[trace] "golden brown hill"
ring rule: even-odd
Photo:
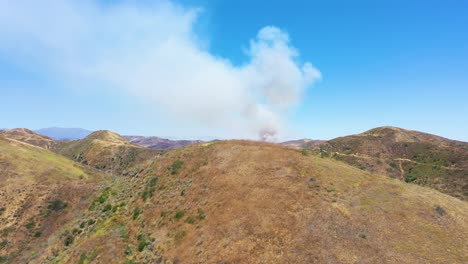
[[[292,140],[279,143],[284,146],[287,146],[292,147],[297,149],[310,148],[317,146],[325,142],[324,140],[320,140],[304,139],[301,139],[297,140]]]
[[[39,134],[28,129],[22,128],[15,128],[17,129],[0,130],[0,136],[6,137],[12,139],[31,144],[32,145],[40,147],[47,149],[49,149],[53,147],[55,143],[54,140],[46,136],[42,135]]]
[[[384,174],[402,180],[433,188],[445,193],[464,200],[468,199],[468,143],[448,139],[420,132],[391,127],[383,127],[370,130],[361,134],[337,138],[311,148],[318,154],[340,160],[361,169],[380,174]]]
[[[46,251],[32,262],[39,263],[47,257],[55,263],[90,263],[97,260],[102,263],[412,263],[464,263],[468,258],[468,249],[465,245],[468,240],[468,203],[431,189],[381,176],[373,175],[335,160],[303,155],[300,151],[271,144],[239,141],[230,141],[195,145],[171,152],[157,159],[143,173],[141,177],[116,178],[111,187],[98,195],[87,211],[64,227],[62,232],[80,229],[72,238],[73,243],[67,243],[66,237],[49,242],[48,248],[55,248],[59,254],[52,255]],[[86,224],[90,218],[98,221],[90,226]]]
[[[66,158],[39,147],[0,136],[0,262],[15,263],[26,263],[24,257],[32,259],[42,250],[50,239],[58,239],[50,235],[59,231],[61,226],[77,216],[90,203],[85,200],[97,190],[98,184],[104,180],[102,176],[89,171],[80,165]]]
[[[93,133],[84,139],[60,143],[53,149],[58,153],[83,164],[88,165],[96,169],[116,175],[125,174],[135,175],[137,171],[127,171],[133,169],[139,170],[134,166],[154,157],[160,153],[159,151],[145,148],[129,143],[126,139],[115,133],[110,131],[101,130]]]

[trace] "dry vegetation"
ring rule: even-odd
[[[68,235],[48,245],[59,254],[51,255],[46,253],[33,260],[38,263],[47,258],[55,263],[85,263],[93,261],[119,263],[356,263],[464,263],[468,257],[467,248],[463,246],[468,237],[467,231],[468,203],[426,188],[367,173],[334,160],[304,155],[299,151],[274,145],[250,142],[233,141],[193,146],[171,152],[156,160],[137,177],[116,179],[110,188],[99,194],[86,212],[63,227],[60,231]],[[70,240],[66,240],[75,229],[79,230]],[[96,222],[89,225],[90,218]]]
[[[86,204],[86,198],[94,193],[100,182],[104,181],[103,177],[63,157],[41,148],[11,139],[0,137],[0,259],[8,260],[15,259],[17,263],[23,263],[23,257],[34,258],[38,252],[30,249],[34,247],[38,249],[38,244],[43,243],[48,240],[53,232],[62,225],[76,217]]]
[[[52,148],[55,144],[54,140],[46,136],[38,134],[28,129],[22,128],[15,128],[17,129],[1,130],[0,131],[0,136],[6,137],[12,139],[31,144],[32,145],[48,149]]]
[[[201,144],[170,151],[163,154],[132,145],[114,132],[100,131],[83,140],[63,143],[54,150],[89,166],[85,167],[47,150],[0,136],[0,221],[0,262],[19,263],[287,263],[465,263],[468,258],[468,249],[464,246],[468,238],[468,206],[466,202],[434,190],[365,171],[325,157],[310,155],[309,151],[293,149],[271,144],[243,141],[225,141]],[[100,176],[95,169],[121,176],[119,177]],[[132,159],[126,159],[129,149],[138,151]],[[374,131],[371,137],[380,138],[380,131]],[[361,155],[362,151],[345,155]],[[393,154],[386,149],[382,155]],[[396,142],[409,142],[400,138]]]
[[[468,143],[451,140],[419,132],[390,127],[383,127],[370,130],[361,134],[334,139],[313,147],[312,151],[323,157],[330,157],[347,163],[358,168],[374,173],[386,175],[407,182],[430,187],[463,200],[468,199]]]
[[[145,148],[129,143],[126,139],[115,133],[108,131],[96,131],[84,139],[66,142],[63,142],[55,146],[54,151],[78,162],[108,173],[115,175],[133,173],[130,169],[138,164],[154,157],[160,153],[160,151]]]

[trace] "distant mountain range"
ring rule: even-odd
[[[124,136],[128,141],[134,144],[145,147],[153,149],[158,149],[163,150],[179,148],[189,145],[197,143],[201,143],[205,141],[199,140],[173,140],[152,136],[153,137],[135,136]]]
[[[80,128],[67,128],[56,127],[52,127],[48,128],[45,128],[37,130],[34,131],[40,134],[47,136],[55,140],[75,140],[82,139],[86,137],[92,133],[93,131],[88,130]]]
[[[201,140],[172,140],[164,138],[153,136],[148,137],[142,136],[122,136],[126,139],[133,144],[153,149],[162,150],[174,149],[197,143],[204,142]],[[85,138],[94,132],[92,131],[80,128],[68,128],[53,127],[49,128],[45,128],[34,131],[40,134],[51,138],[55,140],[80,140]]]

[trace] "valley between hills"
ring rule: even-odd
[[[395,127],[380,127],[358,134],[325,141],[299,140],[277,144],[244,140],[171,142],[158,140],[158,145],[142,137],[124,137],[110,131],[96,131],[80,139],[66,141],[53,139],[27,129],[0,130],[0,263],[293,263],[468,263],[468,143]]]

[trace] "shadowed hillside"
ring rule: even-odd
[[[95,193],[100,183],[105,180],[102,176],[66,158],[39,147],[0,136],[0,262],[25,263],[24,256],[33,259],[39,251],[32,251],[31,247],[42,250],[49,239],[61,239],[52,235],[64,224],[76,217],[84,209],[88,206],[87,198]]]
[[[28,129],[22,128],[15,128],[17,129],[1,130],[0,131],[0,136],[1,136],[16,140],[31,144],[32,145],[40,147],[47,149],[49,149],[53,147],[55,143],[54,140],[46,136],[41,135],[32,131]]]
[[[418,184],[424,186],[428,186],[445,193],[466,200],[468,196],[468,143],[451,140],[429,134],[392,127],[379,127],[360,134],[337,138],[310,148],[323,157],[332,157],[364,170],[380,174],[384,174],[404,181]]]
[[[127,170],[138,164],[154,157],[161,152],[132,144],[118,134],[109,131],[101,130],[93,133],[81,140],[72,141],[59,143],[53,150],[63,155],[83,164],[88,165],[99,170],[117,175],[124,174],[134,174],[137,172]]]
[[[300,151],[271,144],[235,141],[195,145],[173,151],[156,159],[138,177],[114,179],[111,187],[97,194],[84,213],[61,229],[68,235],[49,242],[47,251],[41,251],[32,263],[40,263],[46,259],[59,263],[90,263],[97,260],[102,263],[357,263],[463,263],[468,257],[468,249],[462,245],[468,240],[468,203],[431,189],[381,176],[373,175],[335,160],[305,155]]]

